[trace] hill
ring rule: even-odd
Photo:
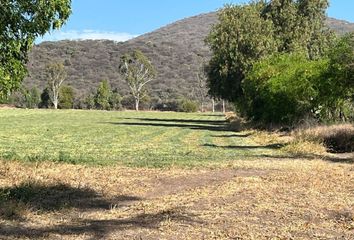
[[[99,82],[105,79],[109,80],[113,88],[117,88],[122,95],[128,94],[128,89],[125,83],[119,74],[117,70],[119,63],[120,56],[134,49],[140,49],[150,58],[156,67],[158,72],[158,76],[156,80],[150,84],[150,95],[157,99],[164,99],[173,98],[180,96],[193,97],[193,89],[196,85],[196,74],[204,59],[208,59],[210,55],[209,49],[204,43],[204,39],[207,35],[211,27],[217,20],[217,16],[214,11],[213,13],[203,14],[178,21],[150,33],[146,34],[125,42],[117,42],[105,40],[64,41],[54,42],[44,42],[34,47],[30,55],[30,59],[29,66],[30,76],[25,79],[25,85],[30,86],[36,85],[43,89],[47,83],[43,75],[43,71],[46,64],[54,59],[64,61],[67,67],[69,79],[65,82],[75,88],[78,95],[83,95],[93,91],[97,88]],[[340,34],[350,31],[354,31],[354,24],[336,19],[330,18],[327,21],[329,26]]]

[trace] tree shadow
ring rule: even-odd
[[[0,207],[7,210],[5,211],[0,211],[0,219],[21,219],[21,208],[26,208],[41,212],[48,212],[68,208],[74,208],[82,210],[99,210],[97,209],[105,210],[109,209],[113,206],[123,206],[128,204],[131,202],[140,200],[140,198],[133,196],[120,195],[109,199],[105,198],[93,190],[88,188],[78,188],[72,187],[66,184],[47,185],[34,182],[25,182],[17,186],[4,188],[0,188]]]
[[[171,221],[183,222],[185,224],[199,224],[203,223],[202,221],[195,219],[196,215],[186,213],[176,208],[171,209],[152,214],[140,214],[130,218],[106,220],[100,220],[84,219],[71,224],[66,224],[43,228],[31,228],[7,226],[0,224],[0,234],[3,236],[19,238],[30,238],[35,239],[47,236],[50,234],[58,234],[62,236],[69,235],[78,235],[83,234],[92,236],[92,239],[100,239],[105,238],[106,235],[113,231],[122,231],[132,229],[155,229],[159,228],[161,222],[168,220]]]
[[[239,134],[223,135],[211,135],[211,137],[224,138],[246,138],[252,135],[253,134],[249,133],[247,134]]]
[[[151,122],[173,122],[178,123],[197,124],[201,124],[214,125],[218,126],[219,125],[225,125],[227,122],[224,120],[204,120],[186,119],[171,119],[153,118],[125,118],[123,119],[130,120],[135,120]]]
[[[194,130],[199,130],[218,131],[230,131],[230,129],[225,125],[219,125],[215,126],[209,125],[187,124],[179,124],[161,123],[141,122],[105,122],[105,124],[123,125],[126,126],[148,126],[157,127],[176,128],[184,128]]]
[[[283,147],[285,146],[282,144],[274,144],[262,146],[236,146],[234,145],[220,146],[213,144],[204,144],[201,146],[206,147],[218,148],[229,149],[279,149]]]
[[[354,156],[343,157],[334,155],[335,156],[325,156],[317,154],[288,154],[274,155],[263,154],[259,155],[252,156],[254,157],[260,157],[276,159],[282,160],[286,159],[301,160],[312,160],[319,159],[330,162],[337,163],[342,163],[353,164],[354,162]]]
[[[204,114],[202,113],[198,115],[202,116],[215,117],[223,117],[226,115],[222,113],[208,114]]]

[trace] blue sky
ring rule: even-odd
[[[151,0],[72,0],[72,7],[73,13],[65,26],[60,31],[56,31],[46,35],[43,39],[38,39],[37,42],[45,40],[52,41],[66,39],[109,39],[119,41],[124,41],[136,36],[149,32],[173,22],[181,19],[199,14],[217,10],[227,3],[244,3],[248,0]],[[354,22],[354,0],[330,0],[331,5],[328,11],[328,16],[349,21]]]

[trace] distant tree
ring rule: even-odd
[[[116,89],[114,90],[113,90],[110,96],[109,101],[109,102],[111,109],[116,110],[120,110],[122,107],[122,103],[121,105],[122,98],[120,94],[119,94],[117,89]]]
[[[91,94],[89,94],[84,100],[85,107],[88,109],[94,109],[95,107],[95,97]]]
[[[61,86],[59,92],[59,100],[58,107],[61,109],[72,109],[74,104],[75,93],[73,88],[69,86]]]
[[[28,92],[29,98],[28,96],[27,103],[27,108],[37,108],[39,105],[41,100],[40,97],[40,93],[37,87],[32,87]]]
[[[126,54],[121,57],[121,62],[119,68],[120,72],[124,77],[130,89],[130,91],[133,96],[135,100],[135,110],[139,112],[139,103],[143,94],[144,86],[155,78],[156,72],[153,66],[147,57],[139,50],[135,50],[132,54]]]
[[[67,74],[64,65],[61,63],[59,63],[55,62],[57,63],[52,63],[47,65],[45,70],[47,79],[48,81],[48,86],[50,89],[50,98],[53,104],[55,110],[56,109],[58,108],[59,98],[59,91],[62,84],[66,79],[67,78]]]
[[[112,93],[109,82],[107,80],[103,80],[100,84],[97,90],[95,97],[95,104],[97,109],[106,110],[110,110],[110,101]]]
[[[207,78],[204,64],[200,66],[200,67],[196,74],[197,82],[196,80],[196,85],[194,88],[195,93],[198,100],[200,104],[201,108],[201,112],[204,112],[204,105],[208,97]]]
[[[60,28],[68,19],[71,12],[71,0],[50,0],[46,1],[42,0],[33,1],[23,0],[1,0],[0,7],[0,80],[0,98],[7,95],[13,90],[19,87],[21,82],[27,73],[25,65],[28,59],[28,52],[32,46],[36,38],[51,30]]]

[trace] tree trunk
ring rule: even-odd
[[[226,101],[222,100],[222,110],[224,114],[226,112],[225,107],[225,102]]]
[[[54,109],[58,109],[58,102],[57,101],[53,101]]]
[[[215,110],[215,101],[216,100],[212,99],[212,111],[214,114]]]
[[[201,106],[201,112],[204,112],[204,103],[202,101]]]
[[[53,99],[52,103],[53,101],[54,109],[58,109],[58,98],[59,98],[58,94],[54,93]]]
[[[135,110],[138,111],[139,111],[139,101],[140,99],[139,98],[135,98]]]

